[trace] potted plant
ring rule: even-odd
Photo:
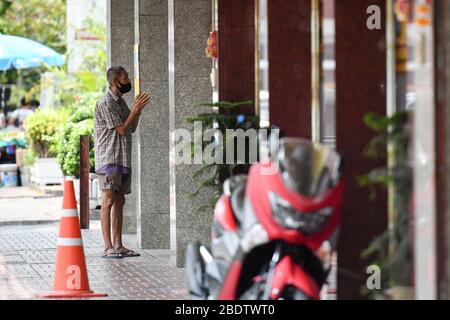
[[[201,107],[207,107],[212,109],[212,111],[198,114],[194,116],[187,118],[187,122],[190,124],[197,122],[201,122],[203,131],[213,128],[219,130],[223,138],[221,147],[224,158],[226,154],[226,145],[232,137],[227,136],[227,129],[232,129],[236,130],[241,129],[245,130],[250,129],[259,129],[259,118],[255,116],[247,116],[236,112],[236,108],[252,105],[252,101],[241,101],[239,102],[228,102],[206,103],[202,104]],[[236,174],[247,173],[250,166],[246,158],[246,163],[242,164],[226,164],[225,160],[222,165],[218,163],[210,164],[205,164],[198,170],[194,173],[194,177],[197,181],[197,187],[195,191],[188,196],[192,198],[200,194],[202,190],[207,189],[212,190],[212,196],[209,203],[197,209],[203,211],[209,209],[213,209],[216,203],[222,194],[222,186],[225,180]],[[203,141],[203,135],[196,138],[201,139],[198,144],[202,145],[202,151],[211,141]]]
[[[365,151],[367,157],[374,159],[387,156],[391,159],[389,165],[375,169],[366,175],[359,177],[360,185],[371,188],[372,197],[376,197],[376,187],[380,186],[388,189],[391,202],[391,209],[390,224],[388,230],[374,239],[362,255],[365,258],[375,257],[374,262],[381,268],[383,288],[389,288],[383,291],[382,297],[386,299],[413,299],[413,291],[410,285],[410,277],[412,273],[412,257],[410,248],[409,223],[409,215],[410,197],[412,190],[412,180],[408,161],[409,139],[408,127],[409,121],[409,113],[401,111],[389,117],[376,115],[369,112],[364,119],[365,124],[377,134],[371,141]]]
[[[92,137],[94,125],[94,113],[95,103],[87,103],[84,107],[80,107],[77,111],[72,114],[64,126],[61,127],[54,139],[55,152],[57,155],[57,160],[65,177],[74,180],[74,184],[75,192],[79,200],[79,183],[80,161],[80,136],[86,135],[91,137],[90,142],[90,201],[90,207],[97,207],[101,202],[101,193],[98,189],[99,187],[96,176],[93,172],[95,172],[94,145]]]
[[[67,119],[68,113],[66,109],[61,108],[57,110],[53,109],[39,109],[32,115],[27,118],[25,124],[26,134],[33,150],[36,154],[37,158],[34,164],[33,169],[32,181],[38,185],[61,184],[64,179],[62,172],[56,160],[56,155],[52,143],[57,130],[64,124]]]

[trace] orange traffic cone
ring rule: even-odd
[[[82,241],[74,189],[73,181],[66,180],[64,184],[63,202],[63,206],[60,224],[59,237],[57,243],[57,252],[55,273],[53,291],[39,296],[45,298],[79,298],[100,297],[107,296],[107,294],[95,293],[90,290],[84,252]]]

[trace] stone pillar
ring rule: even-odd
[[[416,40],[414,78],[413,82],[416,95],[415,105],[412,120],[412,130],[413,139],[412,143],[413,153],[413,209],[414,223],[413,227],[414,237],[413,259],[415,299],[420,300],[436,300],[438,296],[437,232],[438,228],[437,224],[436,205],[437,194],[444,190],[436,190],[437,167],[436,144],[440,140],[436,138],[436,125],[438,113],[436,113],[436,86],[440,83],[436,80],[436,56],[435,39],[436,33],[435,26],[438,21],[433,21],[423,25],[416,24],[415,34]],[[417,14],[419,1],[415,9]]]
[[[198,107],[202,103],[212,101],[212,87],[210,81],[211,62],[205,55],[206,42],[211,26],[212,5],[210,0],[169,0],[169,65],[169,92],[170,118],[172,129],[193,129],[185,123],[187,117],[210,110]],[[188,194],[192,193],[196,188],[196,184],[192,177],[194,172],[199,169],[200,165],[174,164],[170,167],[172,171],[171,206],[171,261],[178,266],[183,266],[185,261],[184,257],[187,244],[192,241],[197,240],[209,244],[211,236],[212,211],[200,212],[197,209],[211,198],[206,192],[194,200],[187,198]]]
[[[133,1],[112,0],[107,0],[107,44],[108,66],[121,65],[128,71],[130,79],[134,78],[133,67],[134,24],[134,5]],[[126,197],[126,204],[124,210],[124,216],[123,227],[124,233],[132,234],[136,232],[136,212],[137,174],[138,170],[137,165],[137,137],[133,136],[132,165],[132,194]],[[131,109],[133,101],[133,95],[128,93],[124,98]]]
[[[386,114],[386,51],[385,22],[386,2],[382,0],[345,0],[347,1],[336,1],[336,116],[337,150],[345,156],[344,177],[346,181],[346,191],[344,199],[343,219],[338,251],[338,299],[361,299],[361,288],[365,286],[368,275],[366,273],[369,262],[361,259],[361,251],[367,248],[371,241],[387,229],[387,207],[386,195],[380,191],[375,201],[369,199],[369,190],[358,185],[357,177],[367,173],[375,168],[385,166],[385,161],[371,161],[364,156],[363,151],[373,136],[372,132],[363,124],[363,117],[368,112],[373,112],[380,115]],[[366,26],[366,21],[370,16],[366,14],[367,8],[372,5],[378,5],[381,9],[382,30],[369,30]]]
[[[143,249],[169,249],[169,128],[168,91],[168,9],[166,0],[135,0],[136,9],[134,19],[136,26],[135,30],[136,40],[139,45],[139,76],[141,92],[147,92],[151,94],[151,101],[142,113],[139,127],[136,134],[138,163],[136,170],[138,188],[137,189],[137,230],[138,242]]]

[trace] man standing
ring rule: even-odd
[[[139,254],[124,247],[122,241],[123,208],[125,203],[125,194],[131,193],[131,158],[132,136],[138,125],[141,112],[150,100],[149,94],[144,93],[136,97],[133,110],[130,111],[122,96],[131,91],[131,82],[125,69],[120,66],[115,66],[108,69],[107,74],[107,79],[109,86],[105,94],[96,104],[94,119],[94,135],[95,165],[102,192],[101,223],[105,247],[104,257],[116,259],[139,256]],[[112,223],[112,241],[111,238],[111,221]]]

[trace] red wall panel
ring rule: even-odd
[[[268,0],[269,35],[269,76],[270,98],[270,118],[271,124],[281,127],[288,135],[306,138],[311,138],[311,17],[311,0]]]
[[[255,55],[254,20],[254,0],[222,0],[218,2],[219,28],[219,99],[222,101],[235,101],[250,100],[254,101],[255,85],[255,78],[254,59]],[[254,106],[250,106],[237,111],[249,114],[254,114]]]
[[[365,285],[368,276],[366,272],[370,262],[361,260],[361,251],[367,247],[372,239],[387,229],[387,207],[386,196],[382,191],[374,202],[370,199],[368,190],[359,186],[356,180],[358,176],[368,173],[371,169],[385,165],[385,160],[375,161],[369,160],[363,155],[363,151],[373,136],[372,132],[363,124],[363,116],[370,111],[381,115],[386,114],[386,52],[385,29],[385,0],[347,0],[345,1],[336,1],[336,105],[337,145],[338,151],[344,154],[346,160],[345,167],[345,177],[347,185],[344,204],[342,227],[338,253],[338,299],[355,299],[362,298],[360,291]],[[366,10],[371,5],[377,5],[381,8],[383,25],[381,30],[369,30],[366,26],[367,15]]]

